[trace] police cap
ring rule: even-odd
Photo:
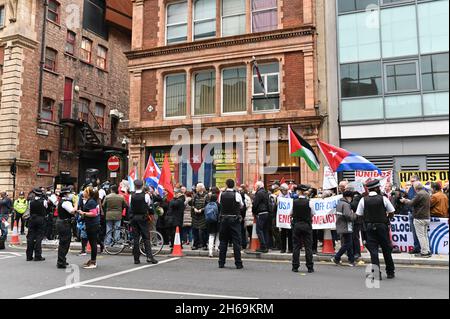
[[[380,180],[376,179],[374,180],[370,180],[366,183],[366,187],[370,190],[370,189],[374,189],[381,186],[380,184]]]

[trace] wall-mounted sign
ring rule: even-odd
[[[44,136],[48,136],[49,134],[48,130],[41,129],[37,129],[37,134],[40,135]]]

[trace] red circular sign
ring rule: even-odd
[[[120,159],[118,157],[114,156],[110,157],[108,160],[107,166],[108,164],[108,170],[112,171],[114,172],[119,170],[120,166]]]

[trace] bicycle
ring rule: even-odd
[[[111,235],[111,245],[105,245],[105,250],[107,254],[112,255],[119,255],[127,248],[133,249],[134,243],[132,231],[130,223],[131,222],[125,221],[123,226],[114,228],[107,233],[106,238]],[[150,242],[152,246],[152,255],[155,256],[161,252],[164,247],[164,240],[163,235],[156,231],[150,230]],[[141,254],[145,256],[146,255],[144,241],[141,237],[139,244],[139,249]],[[119,231],[119,236],[114,236],[116,231]]]

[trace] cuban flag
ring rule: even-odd
[[[134,182],[137,178],[136,166],[135,168],[134,166],[128,175],[128,179],[130,190],[130,192],[134,192],[135,191],[135,187]]]
[[[364,171],[377,171],[381,175],[382,173],[380,169],[372,163],[363,157],[355,153],[352,153],[346,150],[326,143],[319,140],[317,140],[320,149],[328,163],[330,167],[334,172],[353,171],[361,170]]]
[[[161,170],[151,154],[150,155],[147,166],[144,173],[143,179],[146,185],[153,187],[156,191],[157,189],[160,194],[162,194],[163,189],[159,186],[159,182],[161,175]]]

